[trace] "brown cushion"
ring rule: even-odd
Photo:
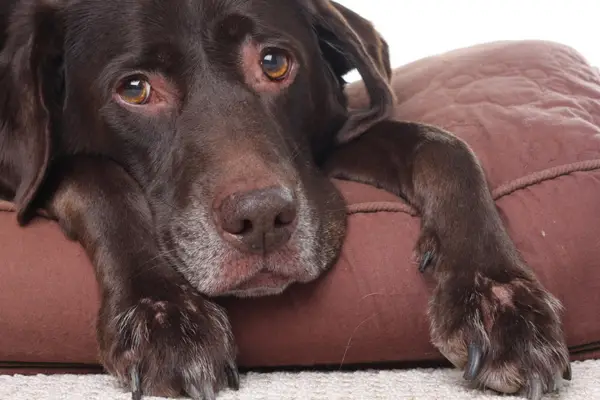
[[[434,124],[455,132],[473,147],[485,168],[499,208],[512,237],[528,263],[536,270],[543,283],[564,303],[567,340],[575,360],[600,355],[600,222],[600,75],[574,50],[557,44],[542,42],[507,42],[476,46],[425,59],[395,70],[394,84],[399,98],[397,117]],[[250,367],[295,365],[438,361],[443,358],[429,343],[426,309],[430,288],[412,260],[412,251],[419,229],[419,218],[394,195],[360,184],[337,182],[349,202],[349,230],[341,258],[333,270],[312,284],[294,287],[279,297],[221,301],[229,310],[240,351],[240,365]],[[79,245],[65,240],[55,224],[40,218],[27,228],[17,228],[13,212],[0,212],[0,333],[0,368],[26,363],[97,363],[94,322],[98,301],[93,271]],[[348,90],[356,104],[365,101],[359,84]]]

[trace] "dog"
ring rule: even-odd
[[[420,212],[422,226],[416,246],[421,271],[432,275],[436,283],[429,309],[432,343],[476,386],[508,393],[521,392],[533,400],[555,389],[562,378],[571,379],[570,363],[561,323],[562,304],[546,290],[521,258],[500,219],[478,160],[466,143],[440,128],[393,119],[394,100],[388,45],[370,22],[333,0],[6,0],[0,7],[0,196],[18,204],[17,222],[25,226],[40,208],[49,212],[68,237],[81,243],[93,263],[102,297],[96,330],[102,364],[139,400],[143,395],[188,396],[197,399],[213,399],[223,387],[239,388],[235,343],[225,311],[210,299],[217,296],[262,296],[279,294],[292,284],[314,281],[336,262],[345,234],[345,202],[331,182],[331,177],[369,184],[398,195]],[[344,75],[355,69],[360,73],[370,100],[366,109],[351,109],[346,98]]]

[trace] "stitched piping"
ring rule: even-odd
[[[347,214],[349,215],[363,213],[393,212],[398,212],[407,214],[415,217],[418,216],[418,212],[414,208],[407,204],[400,201],[396,202],[388,201],[390,202],[369,202],[352,204],[347,207]]]
[[[533,173],[501,185],[491,192],[494,199],[497,200],[516,191],[542,182],[547,180],[551,180],[575,172],[592,171],[600,168],[600,159],[594,160],[587,160],[559,166]]]
[[[16,209],[13,203],[7,201],[1,200],[0,201],[0,212],[15,212],[16,210]]]
[[[513,180],[501,185],[492,191],[492,196],[495,201],[499,199],[515,192],[537,184],[576,172],[590,171],[600,169],[600,158],[593,160],[587,160],[559,166],[532,173],[523,177]],[[387,212],[398,212],[407,214],[413,216],[418,216],[417,211],[412,207],[400,201],[396,202],[388,201],[390,202],[368,202],[349,205],[347,209],[347,214]],[[0,200],[0,212],[12,212],[16,211],[14,204],[7,201]],[[48,219],[48,214],[41,210],[37,214]]]
[[[524,176],[501,185],[492,191],[492,196],[495,201],[499,199],[515,192],[537,184],[576,172],[592,171],[600,168],[600,159],[596,159],[577,162],[550,168]],[[418,216],[418,212],[413,207],[401,202],[368,202],[353,204],[348,207],[347,214],[384,212],[399,212],[408,214],[412,216]]]

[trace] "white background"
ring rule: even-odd
[[[573,47],[581,53],[595,66],[600,66],[600,0],[414,0],[336,0],[371,20],[390,45],[392,66],[396,67],[427,56],[474,44],[499,40],[540,39],[556,41]],[[353,80],[358,76],[353,73],[346,78]]]

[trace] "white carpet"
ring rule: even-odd
[[[253,373],[242,376],[241,389],[237,392],[230,391],[222,392],[218,400],[281,400],[302,399],[327,400],[438,399],[442,400],[465,399],[497,400],[508,398],[468,389],[457,370],[438,369],[418,369],[418,370],[318,373],[311,372],[295,373],[273,373],[261,374]],[[129,400],[130,396],[117,387],[113,379],[105,375],[61,375],[49,376],[40,375],[36,376],[0,376],[0,400]],[[559,395],[555,394],[549,395],[545,399],[566,400],[591,400],[600,399],[600,360],[573,364],[573,380],[565,383]],[[149,400],[158,398],[144,397]]]

